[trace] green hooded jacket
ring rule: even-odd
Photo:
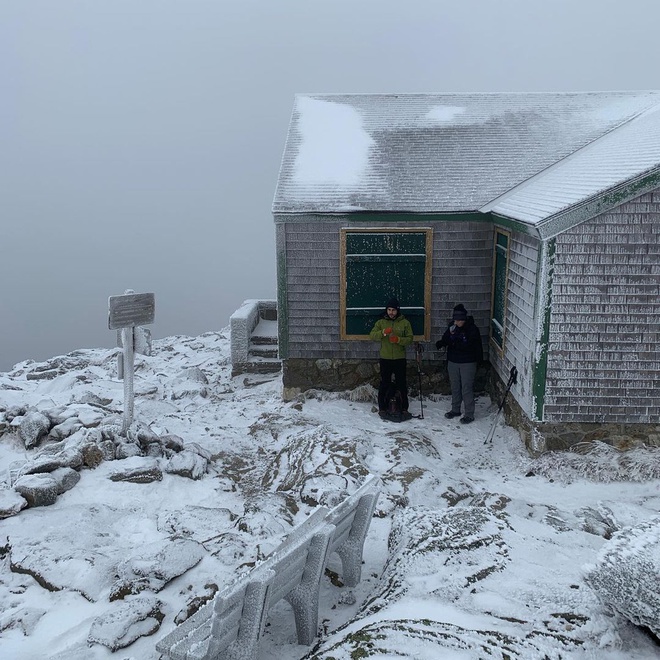
[[[380,350],[380,357],[384,359],[400,359],[405,358],[405,350],[413,341],[413,333],[411,325],[404,315],[399,312],[398,316],[393,320],[388,317],[387,314],[376,322],[370,333],[370,340],[381,343]],[[399,337],[399,343],[391,343],[389,337],[392,335]],[[383,332],[388,327],[393,329],[391,335],[384,335]]]

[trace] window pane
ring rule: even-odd
[[[495,263],[493,301],[492,308],[491,335],[494,340],[501,347],[503,343],[504,330],[505,304],[506,300],[508,247],[508,236],[497,231],[496,236],[495,253],[494,257]]]
[[[425,288],[427,263],[426,252],[427,232],[349,232],[345,233],[345,262],[341,265],[344,269],[346,286],[344,311],[346,320],[344,331],[346,335],[367,335],[375,322],[383,313],[386,301],[393,296],[400,300],[402,311],[411,323],[415,335],[425,335],[425,307],[426,293]]]

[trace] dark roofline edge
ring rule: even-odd
[[[539,234],[535,226],[527,224],[515,219],[489,212],[473,211],[447,212],[441,213],[402,211],[356,211],[334,212],[310,211],[282,212],[273,212],[275,224],[308,222],[311,218],[341,220],[348,222],[402,223],[425,222],[486,222],[496,224],[515,231],[539,238]]]
[[[389,210],[385,211],[365,210],[327,211],[315,210],[308,210],[304,211],[293,211],[285,212],[273,211],[274,220],[276,224],[291,222],[307,222],[310,217],[333,219],[337,219],[356,222],[403,222],[407,223],[419,220],[429,222],[450,222],[463,221],[486,222],[491,220],[490,214],[485,214],[477,210],[469,211],[439,212],[423,212],[400,210]]]
[[[439,213],[402,211],[361,211],[325,212],[319,211],[273,212],[275,223],[306,222],[312,217],[358,222],[399,222],[403,223],[418,222],[488,222],[547,241],[574,227],[637,197],[660,187],[660,165],[614,186],[547,218],[536,224],[529,223],[495,212],[468,211]]]

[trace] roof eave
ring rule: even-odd
[[[538,235],[543,240],[548,240],[578,225],[637,197],[660,187],[660,165],[657,166],[621,183],[609,188],[546,218],[537,224]]]

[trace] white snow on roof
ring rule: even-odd
[[[480,209],[482,211],[491,211],[526,223],[536,225],[562,211],[587,200],[615,186],[660,166],[660,104],[610,132]]]
[[[430,213],[475,212],[571,156],[660,102],[659,91],[615,92],[500,94],[326,94],[296,96],[273,204],[273,213],[329,213],[355,211]],[[617,177],[617,163],[612,161],[610,172]]]
[[[457,116],[465,113],[466,109],[465,107],[440,105],[432,108],[426,115],[429,119],[441,122],[449,122],[454,120]]]
[[[294,182],[299,183],[314,183],[335,184],[345,186],[358,186],[369,166],[369,154],[373,141],[364,129],[361,115],[355,108],[330,101],[300,96],[297,100],[297,109],[301,115],[298,127],[302,140],[296,156],[294,168]]]

